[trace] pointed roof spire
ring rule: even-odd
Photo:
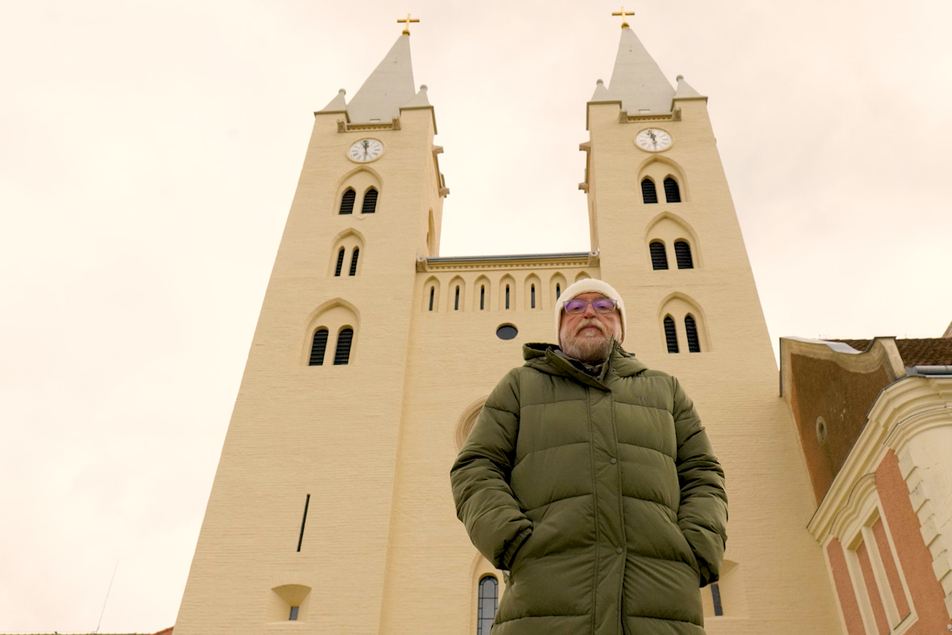
[[[345,99],[346,89],[341,88],[336,96],[322,109],[317,112],[332,113],[347,113],[347,108]]]
[[[431,106],[428,100],[427,93],[428,85],[422,84],[419,91],[408,103],[402,105],[400,109],[405,109],[429,107]]]
[[[598,102],[619,101],[613,98],[604,84],[603,79],[598,79],[596,83],[596,88],[591,99],[588,101],[593,102]]]
[[[399,108],[415,97],[414,82],[410,54],[409,35],[400,35],[388,54],[367,79],[347,106],[350,121],[354,123],[368,123],[374,121],[389,122],[399,116]]]
[[[699,93],[685,81],[683,75],[677,75],[677,87],[674,99],[707,99]]]
[[[622,108],[630,115],[653,113],[670,113],[675,91],[657,64],[647,51],[632,29],[624,27],[622,33],[609,88],[611,96],[622,102]]]

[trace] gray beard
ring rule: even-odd
[[[592,337],[590,338],[573,337],[568,341],[563,343],[562,350],[568,356],[583,362],[592,363],[603,362],[608,356],[610,352],[611,338]]]

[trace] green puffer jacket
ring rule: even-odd
[[[509,372],[491,393],[452,469],[451,480],[458,515],[478,550],[497,568],[510,571],[509,584],[501,600],[492,635],[704,635],[700,587],[717,580],[726,541],[727,504],[723,474],[693,404],[674,377],[648,368],[613,342],[612,354],[597,378],[576,367],[551,345],[532,344],[524,346],[525,365]]]

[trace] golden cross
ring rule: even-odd
[[[408,14],[406,19],[398,19],[397,22],[400,23],[405,23],[405,27],[402,33],[404,35],[410,35],[409,28],[409,23],[417,23],[421,20],[417,19],[411,19],[411,14]]]
[[[621,28],[628,28],[629,26],[625,20],[625,16],[634,15],[634,12],[625,12],[622,5],[620,12],[613,12],[612,15],[615,16],[621,16],[623,21],[622,22]]]

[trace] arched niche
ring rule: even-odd
[[[516,283],[513,277],[507,274],[503,276],[499,283],[499,310],[514,310],[517,305]]]
[[[428,213],[426,240],[426,249],[429,257],[438,257],[438,244],[435,224],[434,213],[431,208]]]
[[[677,269],[678,265],[674,247],[675,242],[684,241],[690,246],[693,262],[693,269],[701,268],[703,263],[696,233],[689,223],[678,215],[668,212],[662,212],[656,216],[648,223],[644,239],[644,248],[645,260],[649,269],[652,269],[652,265],[649,244],[656,241],[664,242],[669,269]]]
[[[542,309],[542,287],[540,278],[535,274],[531,274],[526,277],[524,288],[524,308],[527,310],[538,309]]]
[[[711,351],[712,349],[707,323],[703,310],[697,302],[685,294],[678,292],[674,292],[666,297],[661,304],[657,316],[657,321],[660,343],[664,352],[668,350],[665,338],[664,321],[665,317],[669,316],[673,319],[677,335],[679,353],[686,353],[691,352],[685,325],[685,318],[690,316],[694,321],[701,353]]]
[[[423,312],[439,312],[440,290],[440,281],[434,276],[430,276],[423,285],[423,294],[421,308]]]
[[[296,621],[301,622],[306,621],[308,616],[308,608],[311,587],[300,584],[285,584],[271,588],[272,592],[268,608],[268,621],[278,622],[283,621],[289,621],[289,617],[292,607],[298,607]]]
[[[337,273],[338,264],[340,263],[340,277],[347,277],[348,275],[355,248],[359,250],[360,257],[357,264],[357,271],[359,275],[366,253],[364,247],[364,239],[362,234],[354,229],[348,229],[339,233],[332,243],[328,263],[327,275],[333,278]],[[340,249],[344,249],[344,256],[341,261],[340,256]]]
[[[551,306],[554,307],[561,294],[568,286],[565,276],[561,273],[557,272],[551,276],[549,283],[549,296],[551,299]]]
[[[339,182],[333,210],[334,215],[341,215],[341,203],[345,192],[352,189],[355,193],[355,198],[351,214],[362,218],[366,217],[362,213],[364,195],[372,188],[377,191],[377,198],[376,209],[380,209],[380,203],[383,195],[382,180],[379,174],[370,167],[363,166],[347,173]],[[365,215],[372,216],[372,214]]]
[[[462,277],[457,275],[450,282],[448,286],[448,311],[461,311],[465,310],[465,282]]]
[[[326,349],[331,366],[333,362],[333,356],[337,346],[337,339],[341,330],[345,328],[353,328],[353,338],[350,350],[349,363],[353,363],[355,357],[357,337],[359,330],[359,312],[352,304],[341,298],[335,298],[319,305],[308,317],[302,349],[301,365],[308,366],[315,332],[320,329],[326,329],[328,333],[328,339]],[[325,362],[322,366],[327,366],[329,362]]]
[[[476,280],[473,287],[473,301],[472,306],[474,310],[478,311],[482,310],[489,311],[491,308],[491,286],[489,278],[484,275],[480,275]]]
[[[459,418],[455,430],[455,440],[457,451],[461,449],[488,397],[484,396],[476,400],[464,409]]]
[[[588,279],[591,277],[587,272],[583,271],[579,273],[576,276],[574,281],[577,282],[581,280]]]
[[[665,179],[671,177],[677,182],[680,192],[680,202],[690,201],[689,192],[683,169],[676,162],[665,156],[656,156],[646,158],[638,168],[637,187],[639,195],[642,196],[641,182],[647,177],[654,183],[659,204],[667,204],[664,183]]]

